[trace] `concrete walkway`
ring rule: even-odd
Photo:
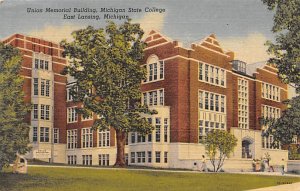
[[[287,184],[276,186],[268,187],[256,189],[248,190],[249,191],[300,191],[300,183],[298,182],[299,183]]]

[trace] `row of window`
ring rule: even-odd
[[[82,148],[92,148],[93,146],[93,130],[90,128],[82,128],[81,131],[81,144]],[[102,131],[98,130],[98,141],[97,146],[100,147],[109,147],[110,145],[110,130],[108,130]],[[77,148],[77,130],[75,129],[71,130],[67,130],[67,148],[69,149],[73,149]]]
[[[48,127],[33,127],[32,136],[33,138],[33,142],[50,142],[49,136],[49,132],[50,128]],[[58,128],[54,128],[53,131],[53,143],[59,143],[59,130]],[[38,139],[39,137],[39,141]]]
[[[280,102],[280,88],[271,84],[266,83],[262,83],[261,86],[262,92],[262,96],[263,98],[275,101]]]
[[[67,114],[68,118],[67,122],[69,123],[73,123],[78,121],[78,116],[76,111],[76,107],[70,107],[68,108],[67,109]],[[93,118],[93,112],[91,112],[90,115],[87,116],[81,115],[82,116],[81,119],[83,121],[92,120]]]
[[[140,152],[131,152],[130,155],[130,162],[133,163],[152,163],[152,151],[142,151]],[[168,163],[168,152],[163,152],[164,156],[163,157],[163,161],[161,161],[161,151],[155,151],[155,163],[162,163],[160,162]],[[146,158],[146,154],[147,152],[147,156]]]
[[[199,115],[204,116],[202,115],[213,116],[209,118],[201,117],[200,116],[198,123],[198,138],[199,142],[202,142],[209,131],[216,129],[222,130],[226,130],[226,115],[219,115],[215,113],[212,113],[210,114],[206,112],[203,112],[205,113]]]
[[[37,104],[33,104],[33,119],[39,119],[46,120],[50,120],[50,105],[46,105],[42,104],[41,105]],[[39,105],[40,107],[40,113],[39,110]]]
[[[266,118],[266,117],[271,118],[276,118],[274,119],[280,118],[280,108],[278,108],[266,105],[262,105],[261,110],[262,116]]]
[[[36,69],[49,70],[49,62],[48,60],[40,59],[35,58],[34,61],[34,68]]]
[[[39,96],[37,95],[43,96],[50,97],[50,80],[35,78],[33,80],[33,95]]]
[[[199,90],[198,97],[199,109],[201,109],[213,111],[218,112],[225,112],[225,96],[223,95],[218,94],[210,92],[200,91]]]
[[[278,108],[266,105],[262,105],[261,110],[262,108],[262,116],[265,117],[278,119],[280,116],[280,108]],[[274,142],[272,134],[268,136],[262,136],[262,148],[274,149],[278,149],[280,148],[280,144],[279,144],[274,145],[273,142]],[[263,126],[263,132],[262,130],[263,134],[265,130],[268,129],[268,126]]]
[[[146,82],[152,82],[160,80],[163,80],[164,78],[164,61],[160,61],[153,63],[142,66],[147,70],[147,75],[145,80],[143,81]]]
[[[145,105],[152,106],[156,105],[160,105],[163,106],[164,104],[164,89],[161,89],[152,91],[146,92],[145,92],[141,95],[143,95],[142,98],[143,101],[141,102]]]
[[[248,109],[248,81],[243,79],[240,79],[239,77],[238,82],[238,126],[239,128],[248,129],[249,127],[248,122],[249,124]]]
[[[136,132],[129,133],[131,134],[131,142],[132,144],[137,143],[152,142],[152,136],[154,133],[155,137],[154,141],[157,142],[169,142],[169,130],[170,132],[169,126],[169,122],[168,118],[162,118],[156,117],[153,122],[152,118],[148,118],[148,122],[153,125],[155,126],[155,127],[154,131],[146,136]]]
[[[109,166],[110,162],[109,157],[110,159],[109,154],[99,154],[98,157],[98,165],[101,166]],[[92,155],[82,155],[82,165],[91,165],[93,164]],[[76,165],[77,163],[77,156],[75,155],[68,155],[67,158],[68,164],[72,165]]]
[[[225,70],[219,67],[208,64],[205,64],[201,62],[200,61],[198,65],[199,67],[199,74],[198,78],[199,80],[207,83],[224,87],[227,86],[224,84],[226,84],[225,80],[226,78],[226,74]]]

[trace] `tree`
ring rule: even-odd
[[[222,167],[227,156],[228,159],[230,155],[233,152],[234,148],[237,144],[237,140],[234,135],[226,131],[220,130],[213,130],[208,133],[206,138],[204,142],[205,148],[210,161],[213,166],[214,170],[214,172],[218,172]]]
[[[272,32],[276,34],[276,42],[274,43],[267,41],[268,48],[268,52],[274,56],[273,58],[269,59],[269,63],[272,63],[276,65],[278,69],[278,75],[283,82],[286,83],[294,84],[297,90],[300,91],[300,48],[299,44],[300,40],[300,0],[288,0],[284,1],[280,0],[262,0],[263,3],[266,4],[269,10],[275,11],[273,29],[272,27]]]
[[[93,125],[93,129],[105,130],[112,127],[116,130],[117,146],[117,157],[115,166],[125,166],[125,157],[124,152],[126,136],[128,132],[139,132],[143,134],[147,134],[151,132],[153,128],[144,117],[141,117],[141,113],[152,114],[156,111],[150,111],[147,106],[141,106],[141,99],[140,84],[146,75],[146,70],[139,66],[143,56],[143,50],[145,45],[142,40],[143,32],[140,28],[139,24],[132,24],[129,20],[118,26],[114,22],[109,22],[105,28],[96,29],[90,26],[85,29],[79,30],[72,33],[74,41],[69,43],[64,40],[60,43],[65,50],[63,55],[70,58],[72,64],[64,71],[76,79],[76,84],[71,88],[70,92],[74,101],[83,103],[84,107],[78,109],[77,112],[87,116],[92,112],[102,117],[95,120]]]
[[[263,125],[269,126],[265,134],[265,136],[273,135],[273,145],[280,143],[280,144],[287,145],[292,143],[293,136],[300,136],[300,96],[298,96],[284,102],[288,105],[288,106],[286,110],[283,111],[281,117],[277,119],[271,118],[262,118],[261,123]]]
[[[23,85],[23,79],[20,75],[21,67],[21,57],[18,50],[11,46],[0,43],[0,172],[3,167],[9,164],[15,160],[17,154],[25,154],[29,149],[28,145],[29,143],[29,125],[24,122],[24,120],[29,111],[29,105],[24,104],[24,94],[22,89]]]

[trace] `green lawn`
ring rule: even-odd
[[[186,190],[217,191],[231,191],[244,190],[262,187],[277,185],[281,183],[292,182],[296,182],[300,181],[300,178],[250,175],[232,174],[227,174],[223,173],[215,174],[211,173],[207,174],[199,173],[183,173],[139,171],[99,169],[76,169],[58,168],[54,167],[50,168],[40,167],[29,167],[29,171],[28,175],[18,175],[8,172],[0,174],[0,191],[13,191],[15,190],[30,191],[87,191],[91,190],[96,191],[132,191],[136,190],[149,191],[182,191]]]

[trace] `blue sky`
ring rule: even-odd
[[[144,11],[140,13],[126,13],[136,22],[140,22],[146,32],[152,29],[158,30],[163,34],[175,40],[178,40],[186,44],[197,41],[212,33],[216,34],[222,47],[236,52],[236,57],[249,63],[267,60],[266,48],[263,44],[268,39],[273,40],[274,36],[271,32],[273,13],[267,10],[266,6],[262,4],[261,0],[183,0],[185,1],[173,0],[112,0],[108,1],[104,0],[50,0],[46,1],[38,0],[5,0],[0,6],[0,39],[8,36],[14,33],[20,33],[40,37],[54,41],[59,41],[64,38],[70,38],[71,31],[91,25],[97,27],[101,27],[105,26],[105,20],[63,20],[63,13],[49,14],[51,13],[27,13],[27,8],[72,8],[76,7],[93,8],[99,8],[103,7],[110,8],[140,8],[143,10],[147,7],[153,7],[165,9],[165,13],[145,13]]]

